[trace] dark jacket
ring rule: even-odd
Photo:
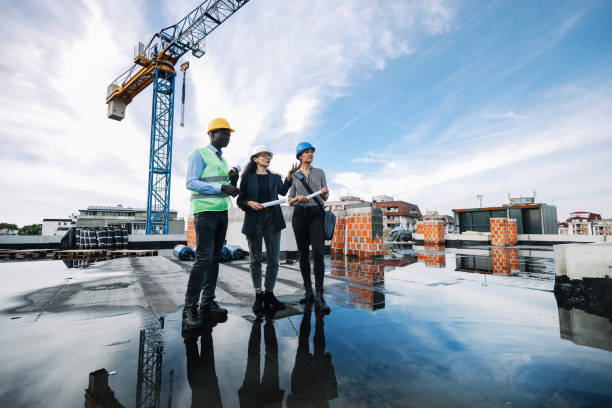
[[[258,193],[258,182],[256,173],[254,172],[242,177],[240,184],[240,192],[237,201],[237,205],[246,212],[243,224],[242,233],[248,236],[255,234],[255,227],[258,221],[257,213],[245,204],[249,201],[257,201]],[[270,175],[269,180],[269,190],[272,200],[278,200],[278,194],[285,196],[292,184],[292,180],[282,180],[281,176],[275,173],[268,171]],[[286,228],[280,205],[272,206],[275,216],[275,226],[278,231]]]

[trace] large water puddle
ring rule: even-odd
[[[105,307],[77,307],[49,312],[17,312],[18,295],[26,290],[26,283],[10,283],[44,276],[45,282],[61,285],[75,273],[57,262],[0,263],[2,312],[0,320],[2,355],[0,359],[0,407],[41,406],[68,407],[96,406],[179,407],[200,406],[229,407],[323,407],[450,406],[454,407],[609,406],[612,399],[611,320],[580,311],[559,309],[553,293],[554,271],[551,251],[524,249],[503,253],[481,248],[451,250],[431,247],[408,250],[397,247],[390,259],[365,261],[333,256],[327,259],[326,288],[332,311],[327,317],[307,309],[288,317],[256,319],[231,313],[226,323],[211,322],[198,332],[181,332],[180,311],[157,318],[143,307],[120,306],[122,299]],[[118,280],[126,271],[116,270]]]

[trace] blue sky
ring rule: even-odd
[[[237,130],[225,154],[232,162],[243,163],[254,144],[267,144],[276,152],[271,168],[286,174],[297,142],[307,139],[317,146],[315,165],[326,170],[333,199],[349,193],[367,199],[379,193],[418,204],[421,209],[450,213],[451,209],[477,206],[476,194],[483,194],[484,205],[499,205],[511,195],[529,195],[535,190],[540,201],[556,204],[560,220],[574,210],[590,210],[611,218],[612,91],[612,3],[605,1],[560,2],[330,1],[291,1],[253,0],[210,36],[204,58],[190,58],[185,128],[175,127],[171,206],[186,216],[188,194],[185,188],[186,155],[207,140],[204,130],[210,118],[224,115]],[[2,222],[35,223],[46,217],[60,217],[93,204],[145,206],[151,94],[145,91],[128,107],[127,118],[121,122],[106,120],[104,100],[106,86],[129,66],[134,43],[148,40],[154,32],[177,21],[197,4],[191,0],[168,2],[61,1],[43,5],[33,1],[8,2],[0,19],[3,55],[12,56],[0,62],[7,83],[0,100],[0,164],[5,171],[0,179]]]

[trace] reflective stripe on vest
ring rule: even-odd
[[[206,165],[199,178],[201,181],[210,182],[216,182],[222,185],[229,185],[229,166],[224,158],[220,159],[209,147],[200,147],[190,154],[200,154]],[[229,196],[223,192],[212,194],[202,194],[193,190],[190,199],[190,210],[192,214],[204,211],[221,211],[226,210],[233,205]]]
[[[228,178],[225,176],[211,176],[209,177],[204,177],[200,178],[200,181],[209,182],[221,182],[226,180]]]

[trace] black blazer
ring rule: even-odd
[[[245,216],[242,229],[242,233],[248,236],[255,234],[255,227],[257,223],[257,213],[245,204],[249,201],[257,201],[258,191],[258,182],[256,173],[252,172],[241,179],[239,190],[240,192],[237,200],[237,204],[241,209],[245,211]],[[285,196],[292,184],[292,180],[287,180],[283,181],[280,175],[269,171],[269,190],[272,200],[277,200],[279,194]],[[274,211],[274,221],[276,230],[282,230],[286,227],[280,206],[278,205],[272,207]]]

